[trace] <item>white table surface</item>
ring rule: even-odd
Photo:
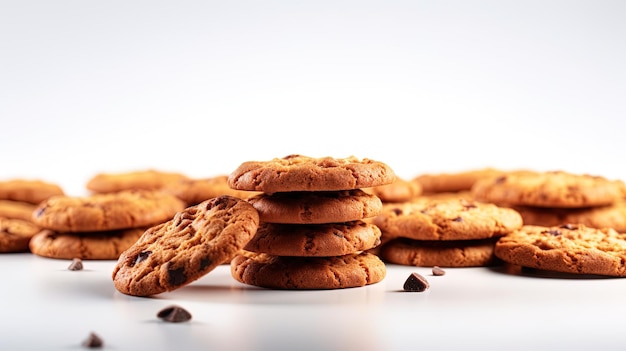
[[[389,265],[386,278],[379,283],[359,288],[317,291],[278,291],[248,286],[233,280],[227,265],[220,266],[209,274],[185,287],[149,298],[132,297],[117,292],[110,277],[115,261],[84,261],[84,271],[69,271],[69,260],[49,259],[25,253],[0,255],[3,283],[0,328],[0,350],[82,350],[81,343],[92,331],[104,339],[104,350],[459,350],[525,350],[540,349],[599,350],[624,349],[626,334],[621,320],[626,311],[626,279],[590,277],[573,277],[501,268],[447,268],[445,276],[432,276],[430,268]],[[167,323],[156,317],[158,311],[170,305],[178,305],[192,313],[192,321],[183,323]],[[418,272],[429,280],[431,287],[425,292],[404,292],[401,286],[411,272]]]

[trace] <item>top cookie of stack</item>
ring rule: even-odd
[[[259,211],[260,225],[256,234],[245,247],[246,251],[231,261],[231,271],[234,278],[243,283],[269,288],[284,289],[331,289],[355,287],[376,283],[385,277],[385,266],[375,255],[365,252],[380,243],[380,228],[362,220],[378,215],[382,209],[382,201],[375,195],[366,193],[362,189],[393,183],[396,177],[392,169],[384,163],[368,159],[359,159],[353,156],[345,158],[314,158],[301,155],[291,155],[262,162],[256,161],[243,162],[229,177],[229,186],[238,190],[262,192],[247,200]]]

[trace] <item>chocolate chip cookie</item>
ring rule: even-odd
[[[228,175],[220,175],[215,177],[205,178],[190,178],[167,184],[164,188],[164,190],[173,194],[182,200],[186,202],[188,206],[195,205],[206,200],[223,195],[227,195],[234,196],[239,198],[246,199],[258,194],[261,192],[248,191],[232,189],[228,184]]]
[[[0,217],[25,220],[28,221],[32,221],[32,217],[37,205],[31,203],[19,201],[9,200],[0,200]]]
[[[414,240],[402,238],[398,238],[388,242],[381,246],[379,255],[386,262],[402,265],[432,267],[432,266],[451,267],[479,267],[490,266],[500,262],[494,255],[494,246],[498,238],[476,240],[436,241]]]
[[[448,192],[469,191],[473,185],[477,180],[493,176],[502,173],[502,171],[492,168],[480,168],[456,172],[444,173],[427,173],[421,174],[414,178],[413,180],[420,184],[422,188],[422,192],[425,194]]]
[[[408,180],[397,178],[394,182],[390,184],[382,185],[370,188],[363,188],[363,190],[378,197],[384,203],[398,203],[411,201],[422,194],[422,187],[419,182],[412,180]]]
[[[0,218],[0,253],[25,252],[29,250],[29,242],[34,235],[41,231],[39,227],[30,222],[19,219],[14,219]]]
[[[33,204],[37,204],[46,199],[52,196],[60,195],[64,195],[64,191],[59,185],[41,180],[15,179],[0,181],[0,199],[5,200],[9,200],[25,202]]]
[[[173,172],[168,172],[151,169],[145,170],[116,173],[100,173],[95,175],[89,179],[86,185],[87,189],[94,193],[108,193],[126,190],[154,190],[163,188],[169,184],[174,183],[187,178],[184,174]]]

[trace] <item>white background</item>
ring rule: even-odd
[[[359,156],[385,161],[402,177],[412,177],[423,172],[454,171],[477,167],[559,169],[626,179],[623,163],[626,83],[626,3],[619,1],[110,1],[1,1],[0,9],[0,178],[33,177],[58,182],[70,193],[82,194],[86,180],[97,172],[113,172],[149,168],[177,171],[200,177],[232,172],[243,161],[271,159],[297,153],[313,156]]]

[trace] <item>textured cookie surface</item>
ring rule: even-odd
[[[420,184],[424,194],[428,194],[446,192],[451,192],[466,191],[470,190],[473,185],[477,180],[493,176],[502,173],[498,170],[493,168],[484,168],[480,169],[475,169],[450,173],[428,173],[422,174],[414,178],[413,180]]]
[[[482,239],[501,236],[521,227],[523,223],[522,218],[519,213],[511,209],[499,207],[495,205],[460,199],[444,200],[421,201],[385,206],[382,214],[374,218],[374,223],[382,230],[384,238],[404,237],[419,240],[459,240]]]
[[[31,203],[19,201],[9,200],[0,200],[0,217],[16,219],[20,219],[28,221],[32,221],[33,214],[35,209],[36,209],[37,205]]]
[[[34,235],[35,235],[42,230],[37,226],[28,221],[17,219],[0,218],[0,252],[6,253],[15,252],[24,252],[29,250],[29,242]]]
[[[29,244],[30,251],[34,254],[44,257],[60,259],[68,259],[79,258],[85,260],[115,260],[119,258],[120,254],[134,244],[144,231],[144,229],[136,228],[123,230],[88,233],[59,233],[49,230],[43,230],[32,237]]]
[[[609,205],[622,199],[624,195],[624,182],[609,180],[603,177],[581,174],[573,174],[561,171],[544,172],[524,171],[518,171],[480,180],[475,183],[471,191],[476,200],[507,205],[520,205],[544,207],[574,208]]]
[[[64,192],[61,187],[55,184],[39,180],[13,179],[12,180],[0,181],[0,199],[27,202],[27,203],[36,204],[52,196],[60,195],[64,195]]]
[[[383,262],[375,255],[368,253],[351,254],[343,256],[325,257],[291,257],[252,253],[244,255],[238,255],[231,262],[231,275],[238,281],[250,285],[273,289],[290,289],[294,290],[319,289],[335,289],[359,287],[380,282],[386,276],[386,268]]]
[[[33,222],[41,227],[61,232],[91,232],[151,226],[171,219],[174,214],[184,208],[184,202],[173,195],[157,191],[143,190],[129,190],[114,193],[96,194],[84,197],[55,196],[48,199],[39,204],[33,215]]]
[[[255,252],[281,256],[339,256],[371,249],[379,244],[381,233],[379,228],[372,224],[368,224],[362,221],[351,221],[353,222],[308,225],[304,224],[279,224],[261,223],[255,235],[243,249]]]
[[[187,178],[185,175],[174,172],[167,172],[150,169],[146,170],[118,173],[100,173],[93,176],[86,184],[87,189],[95,193],[105,193],[116,192],[126,190],[153,190],[160,189],[171,183],[174,183]]]
[[[494,246],[497,238],[478,240],[448,241],[423,241],[400,238],[388,242],[380,247],[380,255],[383,260],[387,262],[402,265],[415,266],[468,267],[475,267],[488,266],[492,265],[498,261],[494,255]]]
[[[208,199],[224,195],[229,195],[244,199],[257,195],[259,192],[232,189],[228,184],[228,175],[221,175],[209,178],[192,179],[183,179],[166,185],[164,189],[187,203],[187,205],[195,205]]]
[[[256,232],[259,224],[258,212],[244,200],[229,196],[221,196],[204,201],[197,205],[189,207],[178,213],[169,221],[146,230],[136,243],[120,256],[112,274],[112,279],[117,290],[125,294],[139,296],[148,296],[174,290],[193,282],[211,271],[219,265],[230,260],[240,251]]]
[[[242,163],[238,168],[229,175],[229,186],[235,189],[257,191],[268,193],[294,191],[324,191],[347,190],[370,187],[392,183],[396,177],[392,169],[385,163],[368,159],[360,159],[353,156],[345,158],[335,158],[331,157],[315,158],[299,155],[290,155],[283,158],[276,158],[269,161],[251,161]]]
[[[292,192],[281,192],[269,194],[262,193],[247,200],[258,210],[262,222],[277,223],[310,224],[343,222],[363,219],[375,216],[382,212],[382,203],[380,199],[359,189],[354,190],[303,192],[298,191]]]
[[[612,229],[598,229],[587,227],[583,225],[568,225],[551,227],[535,226],[526,225],[522,228],[498,240],[495,247],[495,255],[506,262],[520,266],[551,271],[579,274],[591,274],[622,277],[626,276],[626,236],[618,233]]]
[[[393,183],[370,188],[364,188],[363,190],[378,197],[382,202],[387,203],[407,202],[421,195],[423,193],[421,184],[416,181],[397,178]]]

